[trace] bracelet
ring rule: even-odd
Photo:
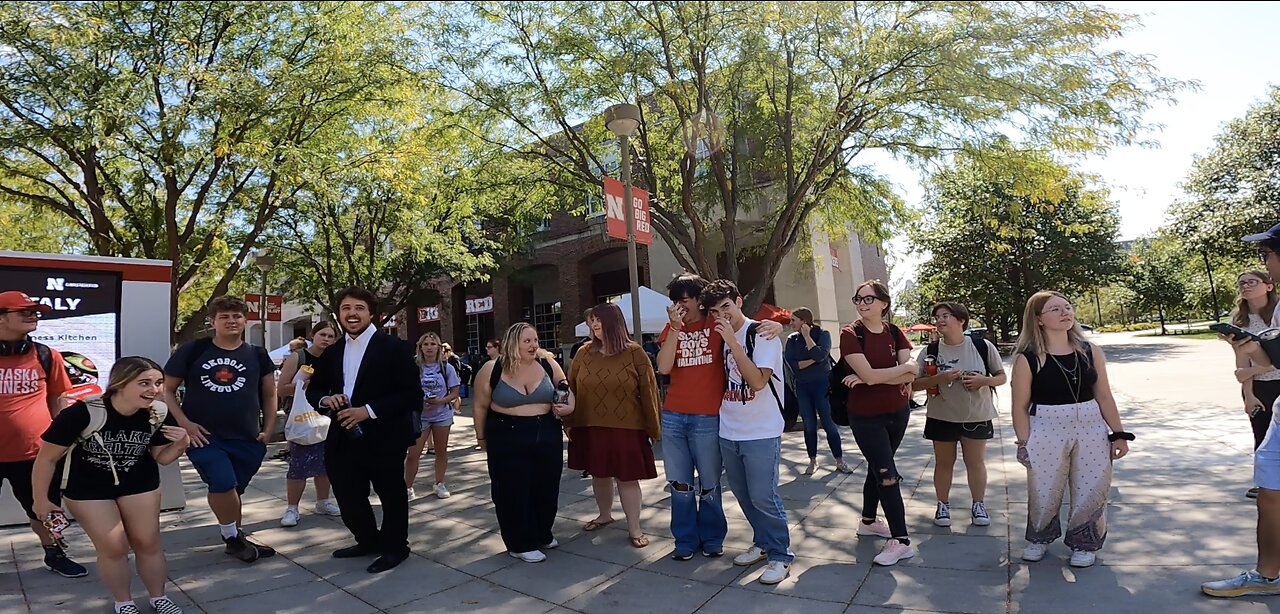
[[[1111,443],[1119,440],[1134,441],[1135,439],[1135,435],[1131,433],[1122,431],[1116,431],[1108,435],[1108,439]]]
[[[1018,447],[1022,447],[1026,446],[1027,442],[1026,440],[1016,440],[1014,444]]]

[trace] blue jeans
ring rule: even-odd
[[[778,561],[789,565],[795,558],[789,547],[789,529],[785,509],[777,489],[779,477],[780,449],[781,437],[759,440],[733,441],[721,438],[720,445],[729,484],[754,532],[752,544],[766,551],[769,562]]]
[[[722,502],[722,494],[719,483],[722,465],[719,441],[719,416],[681,413],[663,409],[661,413],[662,448],[666,478],[671,486],[672,500],[671,533],[675,539],[675,551],[691,553],[699,549],[710,554],[722,552],[727,529]],[[687,490],[676,489],[676,484],[685,485]],[[693,476],[697,470],[697,485]]]
[[[796,382],[794,387],[799,405],[799,412],[803,421],[805,444],[809,458],[813,459],[817,457],[818,420],[820,418],[827,437],[829,448],[836,460],[842,459],[841,433],[830,415],[829,390],[829,382],[825,379],[809,382]]]

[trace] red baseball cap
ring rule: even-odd
[[[5,292],[0,292],[0,309],[5,311],[14,310],[34,309],[42,313],[47,313],[51,311],[51,307],[36,302],[26,294],[20,291],[7,291]]]

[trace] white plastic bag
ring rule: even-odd
[[[326,440],[331,422],[330,418],[321,414],[313,409],[307,401],[302,381],[295,381],[295,391],[291,408],[287,417],[284,432],[287,441],[303,445],[308,445],[320,443]]]

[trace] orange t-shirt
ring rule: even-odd
[[[665,409],[680,413],[707,415],[718,415],[726,385],[726,378],[722,348],[723,342],[719,333],[714,330],[714,320],[706,318],[701,321],[686,325],[679,331],[678,346],[675,365],[670,374],[670,379],[663,405]],[[665,340],[670,329],[669,325],[660,333],[659,344]]]
[[[63,366],[63,358],[59,352],[52,350],[52,372],[47,380],[36,350],[33,348],[23,354],[0,356],[0,462],[14,462],[35,459],[40,446],[41,436],[52,422],[48,398],[62,396],[72,385]]]

